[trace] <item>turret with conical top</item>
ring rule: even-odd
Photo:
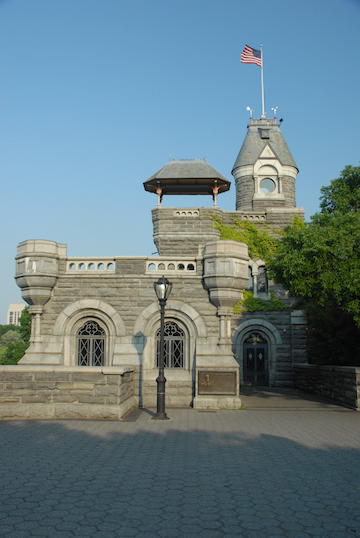
[[[280,130],[280,126],[276,119],[263,119],[250,119],[247,134],[234,165],[232,172],[236,182],[236,210],[243,211],[265,210],[269,208],[295,208],[295,182],[298,169]]]

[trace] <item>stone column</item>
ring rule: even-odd
[[[31,343],[40,342],[41,340],[41,315],[43,311],[43,307],[41,306],[30,306],[29,308],[29,312],[32,316],[31,325],[31,334],[30,341]]]
[[[206,244],[204,248],[204,287],[208,289],[210,302],[216,306],[219,320],[219,331],[217,336],[207,338],[207,342],[201,345],[198,341],[196,360],[196,395],[194,401],[194,408],[221,408],[236,409],[241,407],[241,401],[239,395],[239,365],[232,352],[231,325],[234,304],[241,298],[242,290],[247,287],[249,259],[247,245],[233,241],[223,241],[219,240]]]
[[[43,341],[44,338],[41,332],[41,316],[43,312],[43,307],[49,300],[59,274],[59,259],[66,259],[66,245],[46,240],[29,240],[19,244],[17,249],[16,264],[16,280],[17,284],[21,289],[23,299],[30,305],[29,311],[32,316],[32,325],[30,346],[28,348],[24,356],[19,362],[19,364],[44,364],[48,359],[46,354],[49,349],[49,337],[47,342]]]

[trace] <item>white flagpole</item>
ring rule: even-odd
[[[263,47],[261,44],[260,48],[261,54],[261,84],[262,104],[262,113],[261,118],[264,119],[266,118],[265,105],[264,86],[264,78],[263,69],[264,65],[263,54]]]

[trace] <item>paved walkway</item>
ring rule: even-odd
[[[306,411],[311,410],[328,410],[333,409],[341,410],[341,407],[329,400],[320,396],[305,393],[297,389],[277,388],[270,389],[270,388],[249,387],[241,386],[241,397],[242,405],[247,409],[298,410],[302,410]]]
[[[18,421],[0,422],[0,537],[82,537],[110,538],[115,537],[216,538],[313,537],[340,538],[360,536],[360,413],[342,408],[297,410],[251,409],[236,411],[200,411],[189,409],[168,409],[170,421],[151,421],[152,411],[138,409],[124,421]]]

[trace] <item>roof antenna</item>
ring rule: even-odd
[[[246,109],[249,113],[250,118],[252,119],[253,115],[253,109],[249,106],[247,106]]]
[[[271,107],[271,110],[273,113],[274,120],[276,117],[276,113],[279,107],[277,106],[273,107]]]

